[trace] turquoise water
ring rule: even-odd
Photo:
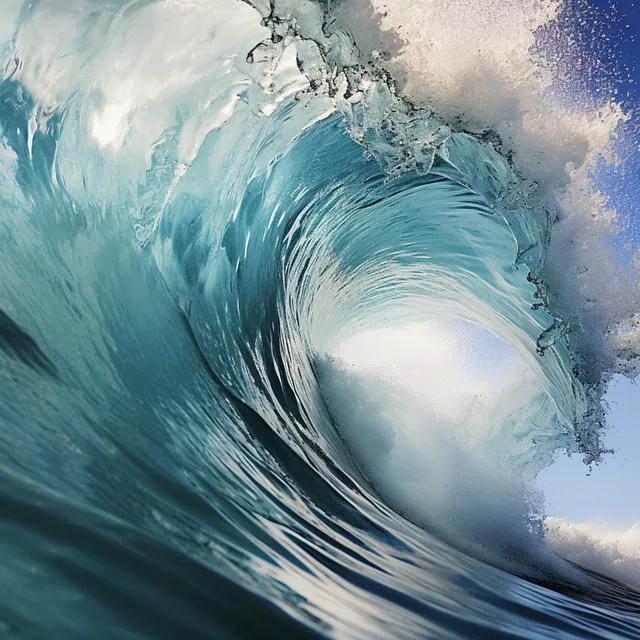
[[[82,2],[70,8],[52,0],[6,7],[5,71],[0,88],[0,381],[0,555],[0,628],[5,637],[36,638],[238,637],[633,638],[640,634],[637,591],[574,566],[546,550],[541,518],[528,487],[557,451],[571,449],[593,462],[602,454],[597,395],[605,368],[580,334],[558,314],[543,274],[554,216],[492,137],[457,128],[397,98],[389,79],[355,64],[342,79],[334,73],[356,49],[342,46],[340,63],[331,60],[345,31],[320,47],[312,40],[280,35],[285,19],[260,20],[258,12],[243,2]],[[385,442],[367,458],[353,443],[370,439],[379,410],[364,422],[358,403],[372,387],[334,361],[341,344],[363,331],[437,319],[475,323],[509,346],[527,372],[499,411],[485,411],[473,425],[474,446],[447,440],[447,464],[437,465],[443,422],[416,463],[440,489],[437,501],[428,501],[424,486],[400,495],[384,470]]]

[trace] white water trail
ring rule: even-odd
[[[563,518],[550,517],[545,520],[546,538],[549,548],[559,555],[587,568],[615,579],[640,589],[640,524],[636,524],[625,531],[618,531],[594,522],[573,523]]]

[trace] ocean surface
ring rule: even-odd
[[[560,557],[535,484],[536,476],[563,450],[596,464],[606,453],[604,392],[613,374],[635,377],[640,369],[640,294],[632,261],[616,255],[616,215],[602,190],[605,167],[623,164],[630,119],[596,53],[580,50],[589,17],[559,3],[534,1],[330,0],[0,0],[0,637],[25,639],[242,638],[640,638],[640,576],[619,582]],[[389,374],[399,333],[406,350],[429,354],[426,365],[403,381]]]

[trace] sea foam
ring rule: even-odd
[[[558,554],[580,565],[640,589],[640,524],[636,524],[625,531],[618,531],[595,522],[588,521],[580,523],[573,523],[563,518],[549,517],[545,520],[546,537],[549,547]]]

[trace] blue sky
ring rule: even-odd
[[[540,484],[547,498],[547,514],[566,518],[573,521],[595,520],[612,528],[627,528],[640,521],[640,386],[618,376],[611,385],[608,396],[611,409],[606,444],[617,451],[589,473],[578,455],[571,458],[560,456],[555,464],[543,472]],[[626,132],[623,167],[604,172],[600,185],[611,197],[625,232],[615,240],[623,259],[631,255],[631,250],[640,248],[640,68],[640,0],[617,2],[609,0],[590,0],[588,4],[593,8],[588,28],[583,35],[588,50],[599,52],[600,56],[610,55],[610,59],[604,59],[603,72],[617,79],[618,96],[626,110],[631,112],[632,116]],[[569,4],[583,10],[587,4],[584,0],[569,0]]]
[[[611,405],[610,424],[606,439],[607,445],[615,450],[614,454],[607,456],[606,461],[597,466],[589,473],[580,456],[559,456],[555,464],[541,474],[540,483],[546,497],[548,515],[564,517],[572,521],[579,522],[591,519],[615,529],[625,529],[640,521],[640,386],[620,377],[611,386],[607,397]]]

